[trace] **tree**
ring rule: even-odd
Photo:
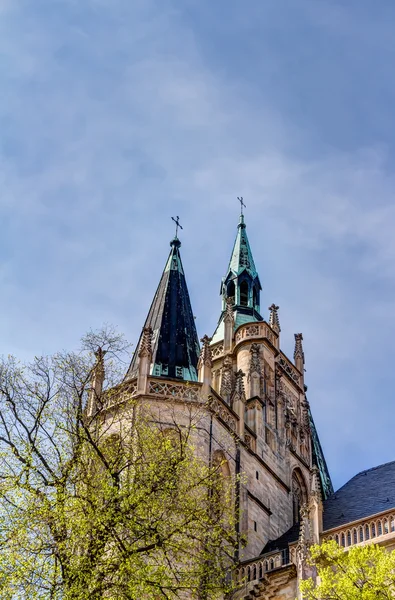
[[[320,546],[313,546],[310,551],[310,564],[316,568],[318,579],[311,578],[301,582],[300,587],[304,599],[309,600],[393,600],[395,592],[395,552],[388,552],[382,547],[372,544],[364,546],[356,546],[345,550],[332,540],[324,543]]]
[[[131,397],[127,383],[118,383],[124,367],[120,359],[125,347],[123,339],[110,330],[86,336],[79,352],[37,358],[29,365],[21,365],[12,357],[3,360],[0,366],[0,598],[10,600],[15,598],[88,599],[105,598],[138,600],[183,597],[187,591],[190,598],[218,598],[228,589],[223,575],[231,565],[234,545],[230,492],[220,508],[214,505],[220,466],[198,458],[195,451],[197,425],[205,413],[201,406],[188,406],[183,413],[188,415],[181,426],[175,417],[165,426],[152,423],[153,410]],[[172,408],[169,404],[167,422]]]

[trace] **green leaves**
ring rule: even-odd
[[[132,399],[122,383],[113,388],[114,378],[108,378],[101,397],[96,399],[99,408],[88,415],[86,409],[96,360],[93,345],[99,339],[114,375],[120,368],[115,359],[124,348],[123,340],[112,331],[89,335],[85,340],[86,352],[58,354],[52,357],[36,358],[31,365],[21,366],[13,359],[4,360],[0,368],[0,599],[22,598],[63,600],[108,599],[143,599],[178,598],[187,591],[190,597],[217,599],[230,588],[224,584],[224,572],[232,566],[234,521],[231,477],[224,487],[220,464],[211,465],[207,454],[198,455],[205,442],[199,437],[206,414],[203,407],[185,408],[176,416],[177,407],[169,402],[166,406],[166,426],[156,406]],[[111,402],[104,401],[111,394]]]
[[[388,552],[382,547],[373,544],[352,547],[346,551],[337,545],[333,540],[311,548],[311,564],[316,567],[319,579],[315,582],[312,578],[301,582],[300,586],[303,596],[306,600],[392,600],[395,593],[395,552]]]

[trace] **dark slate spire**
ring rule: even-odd
[[[181,241],[176,237],[170,242],[171,250],[145,323],[144,329],[151,327],[153,332],[152,339],[152,360],[150,370],[150,375],[193,381],[197,381],[197,366],[200,348],[180,254]],[[139,343],[126,376],[126,380],[137,376],[139,357],[139,349],[144,336],[140,336]]]
[[[226,303],[227,299],[232,299],[233,305],[235,328],[244,323],[264,320],[260,314],[260,292],[262,288],[255,265],[247,235],[245,222],[243,213],[241,213],[235,242],[228,267],[226,276],[222,279],[221,292],[223,302],[222,313],[215,333],[213,337],[212,344],[223,338],[223,321],[226,310]]]

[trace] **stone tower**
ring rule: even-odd
[[[233,487],[233,497],[239,518],[236,524],[238,547],[236,558],[242,569],[256,557],[267,556],[266,572],[296,561],[296,556],[290,558],[288,548],[271,550],[269,545],[294,529],[299,531],[299,522],[313,501],[315,513],[308,530],[319,532],[322,528],[322,502],[333,490],[307,399],[304,378],[303,334],[295,334],[294,362],[281,351],[279,307],[272,303],[266,321],[261,310],[261,284],[248,239],[245,219],[241,214],[229,264],[221,283],[221,310],[217,327],[212,337],[204,336],[200,348],[180,253],[181,244],[177,236],[170,242],[171,250],[123,385],[124,392],[156,407],[159,423],[176,418],[182,423],[190,405],[201,405],[205,414],[198,427],[197,451],[210,462],[220,459],[224,474]]]

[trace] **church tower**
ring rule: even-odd
[[[191,406],[196,405],[202,415],[196,433],[195,447],[200,456],[211,464],[220,464],[232,492],[236,521],[235,539],[239,542],[235,559],[241,562],[241,578],[255,565],[254,578],[260,578],[259,570],[271,571],[280,566],[293,565],[297,560],[295,547],[291,551],[288,541],[296,536],[296,544],[301,521],[311,505],[315,518],[310,522],[309,529],[318,535],[322,528],[322,502],[333,490],[307,398],[304,376],[305,357],[302,333],[295,334],[294,361],[290,360],[281,349],[279,307],[273,303],[269,306],[267,321],[262,310],[262,287],[247,234],[245,218],[241,213],[231,257],[220,286],[221,303],[218,324],[212,338],[205,335],[200,348],[180,253],[181,242],[176,235],[170,244],[171,249],[121,390],[123,397],[129,395],[153,410],[161,427],[171,427],[175,419],[182,425],[190,413]],[[260,556],[259,568],[253,561]]]
[[[384,544],[393,545],[395,532],[395,501],[388,496],[388,482],[395,482],[395,462],[360,473],[334,494],[331,481],[307,396],[305,380],[305,355],[302,332],[294,333],[293,361],[281,350],[280,335],[290,335],[281,331],[279,306],[271,302],[266,318],[261,295],[262,287],[248,238],[245,218],[241,212],[231,257],[220,286],[221,303],[218,323],[212,338],[204,334],[200,348],[180,253],[181,242],[176,235],[170,243],[171,249],[141,333],[139,341],[124,380],[104,402],[103,407],[109,419],[107,433],[125,423],[129,428],[135,410],[146,407],[152,424],[165,432],[188,426],[191,413],[199,415],[198,426],[193,427],[193,447],[203,461],[220,467],[234,509],[235,529],[232,537],[238,543],[235,554],[237,591],[234,600],[299,599],[298,580],[309,575],[307,560],[309,544],[332,538],[345,547],[379,538]],[[101,395],[104,375],[103,354],[99,353],[87,409],[89,415]],[[372,493],[365,495],[368,479]]]
[[[238,438],[240,472],[247,474],[247,480],[240,490],[241,520],[240,525],[242,547],[239,553],[246,559],[260,554],[269,541],[277,539],[300,520],[300,508],[309,501],[313,469],[317,467],[324,498],[333,490],[306,396],[304,376],[303,334],[295,334],[294,363],[281,351],[279,307],[273,303],[269,307],[268,321],[264,319],[261,307],[261,283],[248,238],[245,218],[241,213],[234,245],[227,271],[221,283],[222,308],[217,327],[211,341],[212,363],[212,390],[217,402],[225,404],[230,412],[237,415],[236,430]]]

